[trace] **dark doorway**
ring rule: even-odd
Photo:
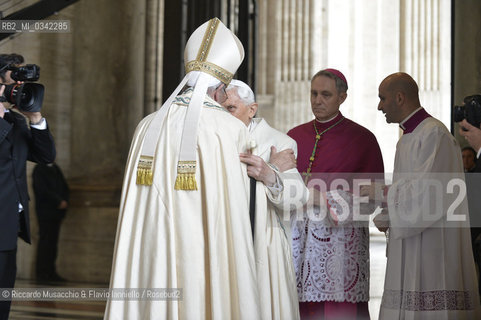
[[[197,27],[212,18],[217,17],[238,36],[244,47],[245,53],[245,58],[237,73],[236,78],[240,79],[251,85],[255,92],[255,57],[256,25],[256,1],[250,0],[183,0],[181,1],[165,1],[164,24],[163,82],[162,93],[163,100],[165,100],[174,90],[184,76],[184,65],[183,56],[185,44],[192,33]]]

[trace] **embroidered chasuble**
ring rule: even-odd
[[[153,184],[149,186],[136,184],[136,171],[143,140],[154,113],[143,119],[137,127],[130,150],[123,185],[111,277],[111,288],[153,288],[175,290],[173,298],[166,299],[108,300],[105,319],[133,320],[140,319],[260,319],[260,306],[253,243],[248,211],[248,178],[246,168],[239,160],[239,153],[246,151],[248,135],[245,125],[227,112],[213,100],[206,95],[200,116],[197,143],[197,169],[195,173],[198,191],[174,190],[181,136],[192,90],[176,97],[160,128],[161,132],[155,154]]]

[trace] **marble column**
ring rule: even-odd
[[[447,0],[433,0],[429,1],[417,0],[402,0],[401,5],[401,51],[400,70],[409,73],[417,82],[419,87],[421,104],[425,107],[427,111],[440,120],[449,128],[451,121],[451,103],[450,99],[451,93],[450,87],[451,79],[451,33],[450,29],[451,1]]]
[[[277,129],[285,132],[292,127],[292,123],[302,123],[313,117],[309,106],[309,87],[315,63],[320,55],[318,51],[312,50],[314,38],[312,30],[316,23],[320,10],[316,10],[323,1],[295,0],[284,0],[279,1],[269,0],[259,2],[259,45],[258,86],[259,116],[264,118]]]

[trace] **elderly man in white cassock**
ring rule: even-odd
[[[232,80],[227,89],[227,99],[222,105],[233,115],[244,123],[249,130],[250,140],[255,147],[248,153],[240,154],[241,161],[248,165],[247,170],[249,176],[263,183],[256,183],[256,213],[253,219],[254,231],[254,243],[259,291],[261,299],[261,309],[262,319],[299,319],[298,299],[296,285],[296,277],[293,265],[290,241],[290,210],[301,207],[307,202],[309,193],[296,167],[297,144],[293,139],[273,128],[262,118],[255,117],[258,106],[253,92],[249,86],[240,80]]]
[[[459,146],[456,140],[442,123],[430,115],[420,104],[418,86],[412,77],[405,73],[399,72],[386,77],[379,86],[379,104],[378,109],[384,113],[388,123],[398,123],[403,132],[401,139],[397,142],[392,185],[379,188],[382,192],[377,192],[377,198],[387,202],[387,208],[373,220],[379,229],[388,233],[387,266],[379,319],[439,320],[444,319],[481,319],[480,306],[471,245],[468,210],[466,198],[463,165]],[[369,195],[373,197],[373,188],[368,187]]]
[[[239,154],[247,151],[248,131],[244,124],[224,110],[219,104],[225,100],[225,90],[244,57],[243,47],[235,35],[217,18],[208,21],[195,30],[187,42],[184,55],[186,76],[161,108],[141,121],[137,128],[132,142],[124,179],[110,285],[111,288],[158,288],[181,289],[180,294],[170,291],[167,299],[152,298],[108,300],[104,319],[260,319],[260,306],[249,212],[249,183],[245,165],[239,161]]]

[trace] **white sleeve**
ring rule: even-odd
[[[42,118],[39,123],[35,124],[30,124],[31,128],[34,128],[38,130],[43,130],[47,129],[47,125],[46,120],[45,118]]]

